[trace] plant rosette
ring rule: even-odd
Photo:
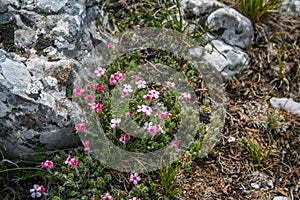
[[[188,65],[195,70],[182,73],[179,66],[175,67],[169,66],[174,64],[171,57],[165,62],[161,62],[157,59],[148,60],[149,52],[142,49],[160,49],[176,55],[180,52],[187,53],[189,48],[185,47],[175,48],[174,44],[174,38],[164,31],[153,29],[147,29],[125,35],[121,35],[119,45],[108,44],[101,53],[99,63],[88,62],[84,68],[79,72],[74,91],[73,91],[77,105],[77,123],[75,127],[83,142],[89,141],[89,147],[85,146],[86,152],[92,153],[105,164],[117,170],[130,172],[135,171],[152,171],[171,163],[187,150],[201,128],[199,121],[200,114],[198,98],[195,92],[197,80],[190,77],[195,73],[199,74],[193,64]],[[205,134],[203,145],[205,149],[201,149],[201,154],[205,155],[216,142],[219,129],[222,125],[222,108],[212,104],[209,113],[211,117],[209,130]],[[148,37],[152,38],[151,43],[140,43],[140,50],[135,48],[140,38],[144,39]],[[158,50],[154,50],[156,54],[167,55]],[[210,74],[212,70],[202,69]],[[160,41],[153,42],[153,37]],[[161,44],[160,48],[156,47],[155,44]],[[178,40],[183,38],[176,35]]]

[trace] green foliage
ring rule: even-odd
[[[269,146],[264,142],[263,141],[261,146],[259,146],[249,139],[244,137],[242,141],[238,141],[240,145],[244,147],[244,148],[250,155],[250,159],[253,163],[255,167],[262,168],[267,166],[267,162],[271,154],[271,146]]]
[[[283,115],[282,117],[278,111],[274,111],[276,112],[268,112],[267,115],[267,121],[269,126],[272,130],[276,130],[284,126],[284,120]]]
[[[180,192],[183,186],[184,185],[179,186],[176,182],[175,178],[178,173],[180,166],[178,165],[174,167],[172,165],[168,165],[165,169],[161,168],[160,171],[160,176],[161,182],[159,183],[154,183],[151,185],[155,188],[159,188],[162,192],[163,196],[165,200],[170,199]]]
[[[109,0],[104,3],[103,7],[105,11],[109,13],[108,16],[110,23],[115,24],[119,30],[115,30],[113,33],[123,32],[130,29],[134,28],[149,27],[166,28],[174,30],[179,32],[188,34],[197,41],[201,42],[204,34],[214,27],[201,27],[201,21],[195,19],[192,23],[188,20],[185,21],[184,16],[180,8],[180,0],[173,0],[151,1],[146,0],[132,1],[127,4],[126,2],[121,5],[118,3],[113,3]],[[191,32],[188,31],[188,27],[193,23],[195,27]],[[97,25],[101,25],[100,13],[96,22]],[[118,12],[115,12],[117,8]]]
[[[256,22],[264,15],[271,10],[273,10],[278,9],[281,4],[282,4],[282,0],[236,0],[237,7],[240,12],[247,17],[251,19],[252,22]]]

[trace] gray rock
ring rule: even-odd
[[[270,100],[271,105],[275,108],[282,109],[293,114],[295,114],[300,115],[300,103],[296,102],[291,99],[285,98],[280,98],[272,97]]]
[[[288,200],[288,198],[283,196],[277,196],[272,199],[274,200]]]
[[[213,40],[211,43],[207,44],[204,48],[205,50],[203,56],[202,54],[202,59],[204,63],[208,63],[211,66],[215,67],[221,73],[223,77],[228,78],[233,76],[239,73],[242,69],[246,68],[250,61],[249,56],[238,48],[235,48],[219,40]]]
[[[298,16],[300,15],[300,0],[284,0],[281,7],[281,11],[287,13],[291,15]]]
[[[31,46],[35,44],[37,39],[36,32],[32,30],[25,30],[19,29],[21,30],[17,30],[13,33],[15,34],[14,37],[15,45],[20,48],[26,48]]]
[[[46,12],[57,12],[65,6],[65,4],[69,1],[67,0],[50,0],[52,1],[46,0],[35,0],[35,2],[36,6]]]
[[[206,16],[219,8],[224,7],[225,7],[225,5],[215,0],[182,0],[181,3],[181,8],[184,12],[187,18],[190,19],[195,17]]]
[[[79,144],[79,139],[74,133],[74,124],[70,119],[70,115],[72,108],[72,102],[65,98],[66,88],[59,85],[57,79],[62,77],[56,71],[66,69],[67,63],[70,69],[70,61],[58,61],[52,63],[41,58],[36,60],[32,59],[24,64],[16,61],[11,58],[4,51],[0,51],[0,90],[1,94],[0,103],[0,137],[1,143],[0,148],[4,155],[14,158],[19,158],[28,159],[42,146],[46,149],[50,150],[75,146]],[[65,68],[60,67],[64,64],[65,63]],[[63,79],[59,82],[63,85]]]
[[[213,38],[221,39],[228,44],[242,48],[248,47],[252,43],[254,36],[254,32],[252,24],[250,20],[242,15],[234,9],[226,7],[225,8],[221,8],[217,10],[210,14],[206,22],[209,27],[215,27],[210,31],[212,39]]]

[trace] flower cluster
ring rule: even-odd
[[[66,164],[75,168],[76,166],[77,168],[78,163],[77,159],[74,157],[75,158],[71,158],[71,157],[69,154],[65,162],[65,164]]]
[[[110,85],[113,85],[117,83],[117,82],[121,82],[124,77],[124,74],[120,73],[120,71],[115,72],[117,73],[112,74],[109,80]]]
[[[160,114],[158,114],[158,116],[160,119],[161,120],[162,120],[167,117],[172,115],[170,114],[172,113],[170,113],[166,111],[167,112],[164,112]]]
[[[46,161],[41,163],[41,168],[47,168],[51,169],[53,166],[53,162],[48,160],[46,160]]]
[[[154,99],[152,98],[158,99],[160,93],[159,92],[154,90],[151,90],[147,93],[149,94],[144,95],[144,99],[149,101],[150,100]]]
[[[191,96],[191,94],[187,93],[182,93],[180,96],[180,98],[187,102],[190,102]]]
[[[152,136],[159,132],[163,131],[162,130],[161,126],[157,124],[155,125],[154,126],[152,122],[147,123],[149,122],[146,122],[144,125],[144,126],[147,130],[149,134],[150,133]]]
[[[101,110],[103,106],[103,104],[99,103],[92,103],[91,106],[91,112],[94,112],[99,113]]]
[[[86,129],[86,124],[84,123],[79,123],[75,125],[75,129],[79,132],[85,131]]]
[[[152,112],[152,111],[151,107],[144,105],[139,105],[138,104],[137,109],[138,107],[137,112],[141,112],[145,114],[146,116],[150,116]]]

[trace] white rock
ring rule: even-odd
[[[288,198],[283,196],[277,196],[272,199],[274,200],[288,200]]]
[[[290,113],[300,115],[300,103],[296,102],[291,99],[285,98],[280,98],[272,97],[270,100],[271,105],[276,108],[281,109],[283,109]]]
[[[260,185],[256,183],[251,183],[251,187],[257,190],[260,189]]]
[[[210,32],[214,38],[225,40],[224,41],[228,44],[239,47],[244,48],[250,45],[254,38],[254,30],[251,21],[247,18],[232,8],[224,7],[226,8],[221,8],[217,10],[210,14],[207,20],[206,24],[210,27],[214,27]]]

